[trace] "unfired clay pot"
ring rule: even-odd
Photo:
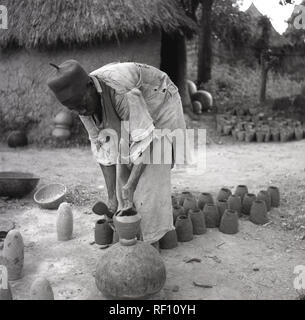
[[[193,227],[192,222],[189,216],[179,216],[176,221],[175,225],[177,234],[178,241],[181,242],[187,242],[193,240]]]
[[[261,131],[257,131],[256,134],[256,139],[258,143],[264,142],[265,138],[265,132]]]
[[[185,192],[182,192],[179,198],[179,205],[182,206],[183,206],[184,200],[187,198],[194,198],[194,197],[191,192],[187,191],[183,191]]]
[[[221,188],[218,194],[217,199],[218,200],[228,200],[229,198],[232,194],[231,190],[227,188]]]
[[[198,208],[201,210],[203,210],[206,204],[214,204],[214,201],[212,195],[209,193],[201,193],[198,199]]]
[[[37,278],[33,283],[30,289],[30,294],[31,300],[54,300],[54,296],[52,288],[48,280],[45,278],[39,277],[41,278]]]
[[[159,240],[159,243],[160,249],[166,249],[166,250],[175,248],[178,246],[178,242],[176,230],[172,230],[165,234],[165,236]]]
[[[73,231],[73,215],[71,207],[68,203],[64,202],[59,207],[57,213],[57,221],[56,225],[57,229],[57,237],[58,241],[68,241],[72,239]]]
[[[274,186],[270,186],[267,191],[270,195],[271,199],[271,207],[279,207],[280,203],[280,193],[278,188]]]
[[[228,201],[226,200],[218,200],[217,203],[218,210],[221,218],[224,213],[225,211],[226,210],[228,209]]]
[[[233,195],[229,197],[228,202],[228,209],[235,211],[237,211],[240,216],[241,214],[241,206],[242,206],[241,202],[241,198],[239,196]]]
[[[246,130],[245,140],[246,142],[250,142],[254,141],[255,137],[255,131],[253,130],[248,130],[247,132]]]
[[[273,130],[271,133],[271,135],[272,141],[277,142],[281,141],[280,140],[280,131],[278,130]]]
[[[186,214],[185,213],[185,211],[183,207],[179,205],[177,205],[173,207],[173,219],[175,224],[176,221],[178,216]]]
[[[263,190],[259,192],[257,196],[257,200],[261,200],[265,201],[267,210],[269,212],[271,209],[271,198],[270,194],[267,191]]]
[[[250,213],[250,221],[258,225],[263,225],[267,223],[268,222],[267,209],[265,202],[266,201],[261,200],[257,200],[253,202]]]
[[[248,192],[248,189],[246,185],[238,185],[235,192],[235,195],[240,197],[241,199],[242,202],[244,197]]]
[[[235,211],[230,210],[226,210],[222,217],[219,229],[222,233],[229,234],[234,234],[238,233],[239,228],[239,224],[238,213]]]
[[[28,145],[28,140],[25,132],[21,131],[13,131],[8,137],[7,142],[9,147],[12,148],[23,147]]]
[[[97,221],[95,227],[95,243],[99,245],[108,245],[112,243],[113,241],[113,230],[110,226],[108,222],[104,219],[101,219]]]
[[[249,194],[246,194],[243,200],[242,205],[242,213],[249,216],[251,208],[253,203],[256,199],[256,196],[257,195],[248,193]]]
[[[193,227],[193,234],[196,235],[201,235],[207,232],[206,231],[205,218],[203,212],[199,209],[195,209],[197,210],[191,210],[189,211],[189,215],[191,219]]]
[[[113,239],[112,244],[117,244],[115,243],[119,242],[119,236],[116,230],[114,230],[113,235]]]
[[[302,140],[304,136],[304,132],[302,127],[296,127],[295,130],[295,134],[296,140]]]
[[[206,227],[209,228],[215,228],[219,227],[221,218],[217,206],[213,204],[206,204],[203,211],[205,217]]]
[[[188,197],[190,198],[186,198],[183,203],[183,207],[185,212],[188,213],[189,210],[196,210],[197,208],[197,202],[195,198],[194,198]]]
[[[173,207],[178,205],[179,203],[176,197],[172,195],[171,197],[172,203],[172,205]]]

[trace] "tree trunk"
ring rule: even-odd
[[[198,66],[197,83],[199,87],[202,84],[207,83],[211,78],[212,51],[211,26],[211,16],[212,10],[213,0],[202,0],[202,9],[201,24],[201,28],[199,36],[199,43],[198,62]]]

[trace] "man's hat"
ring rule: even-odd
[[[86,91],[88,80],[90,79],[86,71],[82,67],[76,60],[67,60],[58,66],[54,64],[49,64],[56,69],[49,79],[47,83],[49,87],[54,93],[59,101],[65,106],[69,108],[74,108],[79,106]]]

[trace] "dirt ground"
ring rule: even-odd
[[[246,184],[251,192],[256,193],[272,184],[280,188],[282,199],[281,207],[270,212],[271,223],[266,226],[255,226],[245,217],[240,220],[240,232],[236,235],[224,235],[216,229],[209,229],[206,235],[196,236],[192,242],[180,243],[178,248],[168,251],[162,250],[161,255],[165,262],[167,270],[167,280],[164,288],[154,299],[287,299],[296,299],[298,295],[293,287],[294,267],[298,265],[305,265],[305,178],[305,139],[304,141],[279,144],[231,144],[221,145],[214,143],[207,146],[207,169],[199,171],[195,168],[185,169],[174,169],[172,173],[172,183],[173,193],[189,190],[195,193],[211,192],[215,197],[221,187],[226,186],[234,190],[237,184]],[[55,294],[55,298],[72,300],[83,299],[104,300],[95,285],[94,274],[97,261],[103,258],[104,251],[94,244],[94,225],[98,217],[90,213],[90,208],[97,199],[106,200],[104,182],[100,170],[93,160],[89,148],[57,149],[52,150],[30,148],[17,151],[9,149],[2,145],[0,149],[0,171],[16,170],[34,173],[41,177],[40,184],[59,182],[65,184],[69,190],[68,200],[73,203],[74,215],[74,239],[68,242],[61,243],[56,240],[56,211],[42,210],[33,202],[32,195],[18,201],[0,199],[0,218],[12,219],[23,236],[25,244],[25,262],[23,279],[11,283],[14,298],[20,300],[29,298],[29,287],[37,276],[45,276],[50,280]],[[200,258],[201,262],[185,263],[189,258]],[[194,282],[211,286],[211,288],[194,287]]]

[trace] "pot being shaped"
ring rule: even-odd
[[[240,216],[241,214],[241,206],[242,208],[241,200],[240,196],[234,195],[233,195],[229,197],[228,202],[228,209],[235,211],[237,211]]]
[[[57,237],[58,241],[68,241],[72,239],[73,231],[73,215],[72,210],[70,204],[69,204],[65,202],[59,206],[57,213],[57,221],[56,225],[57,231]]]
[[[222,233],[229,234],[234,234],[238,233],[239,227],[239,222],[238,213],[235,211],[230,210],[226,210],[223,216],[222,217],[219,229]]]
[[[7,283],[7,288],[4,288],[2,284],[0,287],[0,301],[6,301],[13,300],[13,298],[10,285],[11,284]]]
[[[160,249],[164,249],[167,250],[175,248],[178,246],[178,242],[176,230],[172,230],[168,232],[159,240],[159,243]]]
[[[108,245],[112,243],[113,241],[113,230],[109,224],[106,220],[107,219],[101,219],[97,221],[95,227],[95,243],[99,245]]]
[[[206,233],[207,229],[206,228],[205,219],[204,215],[202,211],[198,209],[194,210],[190,210],[189,213],[190,218],[192,222],[193,230],[193,234],[196,235],[201,235],[205,233]]]
[[[271,197],[269,193],[268,192],[268,191],[263,190],[259,192],[257,196],[257,200],[261,200],[265,201],[267,210],[269,212],[271,209]]]
[[[213,204],[206,204],[204,208],[203,213],[205,217],[206,227],[209,228],[217,228],[219,227],[221,218],[217,206]]]
[[[125,240],[129,241],[132,240],[136,239],[138,232],[139,234],[140,228],[141,218],[139,214],[132,208],[130,208],[126,210],[122,210],[118,212],[114,215],[113,220],[114,225],[119,237],[120,241],[121,242]]]
[[[192,222],[189,216],[179,216],[176,221],[175,226],[176,228],[177,238],[179,242],[187,242],[193,240],[193,227]]]
[[[195,198],[186,198],[183,203],[183,207],[185,212],[188,213],[189,210],[196,210],[197,208],[197,202]]]
[[[218,200],[217,203],[218,210],[220,215],[220,217],[222,217],[226,209],[227,211],[228,207],[228,201],[226,200]]]
[[[164,286],[166,279],[166,269],[163,261],[157,250],[149,244],[139,241],[130,246],[123,246],[119,243],[114,245],[101,257],[97,266],[95,278],[97,287],[106,298],[118,300],[133,300],[146,299],[159,292]]]
[[[183,207],[179,205],[175,206],[173,208],[173,217],[174,225],[176,221],[179,216],[184,215],[185,215],[185,211]]]
[[[218,202],[220,200],[228,200],[229,198],[232,194],[231,190],[227,188],[221,188],[217,196],[217,198]]]
[[[214,201],[212,195],[209,193],[201,193],[198,199],[198,208],[201,210],[203,210],[206,204],[214,204]]]
[[[54,296],[52,288],[49,282],[46,278],[38,277],[33,283],[30,289],[30,294],[31,300],[54,300]]]
[[[28,140],[25,132],[21,131],[14,131],[8,136],[7,143],[10,148],[12,148],[23,147],[28,145]]]
[[[179,205],[182,206],[183,206],[184,200],[187,198],[194,198],[193,194],[192,193],[188,191],[184,191],[184,193],[183,191],[179,197]]]
[[[280,193],[278,187],[272,186],[270,186],[267,191],[268,191],[269,194],[271,198],[271,207],[279,207],[280,203]]]
[[[235,195],[240,197],[241,199],[242,202],[244,197],[248,192],[248,189],[246,185],[238,185],[235,192]]]
[[[246,194],[243,200],[242,205],[242,213],[249,216],[251,208],[253,203],[256,199],[256,195],[254,194],[249,193],[247,194]]]
[[[2,257],[3,255],[4,265],[6,266],[8,274],[8,280],[13,281],[21,279],[22,275],[22,271],[24,262],[24,244],[23,239],[19,231],[15,230],[8,231],[8,233],[4,241],[3,252]]]
[[[253,202],[250,213],[250,221],[251,221],[255,224],[259,225],[263,225],[267,223],[268,222],[267,209],[265,202],[266,201],[261,200],[257,200]]]

